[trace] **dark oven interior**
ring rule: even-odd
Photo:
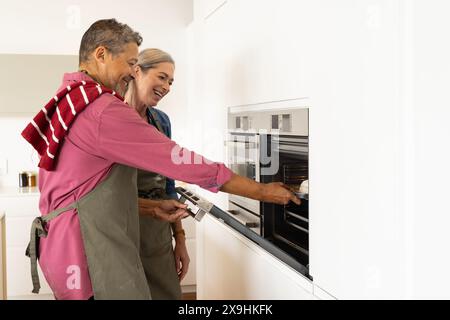
[[[309,205],[308,200],[302,199],[301,205],[297,205],[291,202],[286,206],[262,203],[261,228],[261,234],[306,267],[309,268]],[[277,136],[269,137],[268,141],[272,144],[268,149],[272,152],[278,153],[279,159],[279,170],[274,175],[261,175],[261,181],[267,183],[277,181],[282,181],[294,191],[298,191],[302,182],[308,179],[308,138],[300,136],[279,136],[279,141]],[[274,145],[274,138],[278,142],[279,146]],[[262,167],[271,165],[260,164]]]

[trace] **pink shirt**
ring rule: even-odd
[[[41,194],[39,207],[42,214],[44,215],[58,208],[68,206],[95,188],[101,181],[105,179],[114,163],[119,163],[158,173],[171,178],[195,184],[216,193],[221,186],[231,178],[232,172],[221,163],[200,164],[197,163],[178,165],[172,161],[171,154],[174,147],[180,148],[180,155],[186,155],[189,151],[178,146],[143,120],[134,109],[109,94],[104,94],[79,114],[70,129],[59,154],[55,171],[40,170],[39,186]],[[40,266],[54,294],[57,299],[87,299],[93,295],[78,217],[75,211],[71,210],[62,214],[48,224],[48,237],[40,239]],[[62,88],[76,81],[91,80],[87,75],[78,72],[64,75]]]

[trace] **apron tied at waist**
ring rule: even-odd
[[[47,237],[46,223],[60,215],[61,213],[77,208],[77,201],[71,205],[67,207],[55,210],[44,216],[36,217],[33,221],[31,228],[30,237],[30,241],[27,247],[25,254],[30,258],[31,266],[31,275],[32,279],[33,287],[32,293],[39,293],[40,287],[39,275],[38,274],[37,265],[39,241],[41,237]]]

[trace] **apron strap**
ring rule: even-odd
[[[58,216],[62,213],[73,209],[78,208],[78,203],[76,202],[71,205],[67,207],[55,210],[44,216],[36,217],[33,222],[31,228],[30,237],[30,241],[27,247],[25,254],[30,258],[31,262],[31,274],[33,286],[32,293],[39,293],[40,288],[40,284],[37,267],[38,252],[39,238],[47,236],[46,226],[46,222],[50,221]]]

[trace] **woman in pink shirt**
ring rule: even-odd
[[[71,125],[62,143],[54,171],[40,170],[39,186],[41,194],[40,202],[43,230],[39,231],[37,241],[40,266],[57,299],[151,299],[139,255],[138,214],[135,168],[159,173],[165,176],[195,184],[213,192],[222,191],[273,203],[285,204],[290,201],[299,202],[295,195],[279,183],[261,184],[234,174],[224,164],[211,162],[173,142],[143,120],[136,111],[111,94],[104,94],[89,104],[83,112],[79,113]],[[138,51],[142,38],[129,27],[112,19],[96,21],[84,34],[80,48],[80,72],[65,74],[60,88],[82,81],[95,81],[122,94],[135,75],[133,67],[137,63]],[[160,207],[150,208],[144,213],[148,214],[153,210],[177,211],[182,216],[183,206],[159,203]],[[177,164],[172,161],[173,154],[184,159],[200,158],[202,163]],[[35,292],[40,287],[34,278]],[[58,208],[64,212],[55,212]]]

